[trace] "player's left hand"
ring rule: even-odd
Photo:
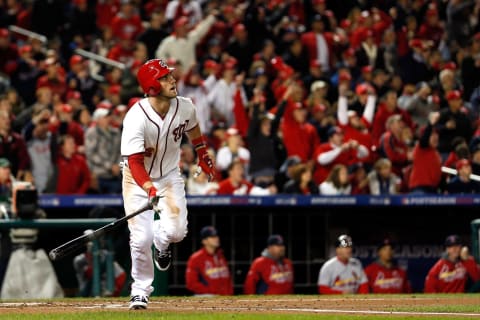
[[[212,160],[206,151],[203,153],[199,152],[198,157],[199,155],[199,159],[198,166],[208,177],[209,182],[214,180],[215,178],[215,167]]]

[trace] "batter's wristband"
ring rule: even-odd
[[[202,138],[204,137],[198,137],[200,138],[193,139],[192,142],[193,145],[195,150],[197,151],[202,148],[206,148],[206,144],[204,139]]]

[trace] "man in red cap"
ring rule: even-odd
[[[471,179],[472,169],[471,162],[467,159],[459,159],[456,164],[457,175],[447,182],[446,191],[449,194],[475,194],[480,193],[480,183]]]

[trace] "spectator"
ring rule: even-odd
[[[0,157],[7,158],[11,164],[11,171],[13,175],[17,180],[32,181],[31,168],[31,159],[30,159],[24,138],[20,134],[16,133],[11,130],[11,117],[8,111],[0,110]]]
[[[391,89],[389,92],[387,92],[383,100],[380,104],[375,114],[372,127],[372,140],[373,145],[378,146],[380,143],[380,139],[385,131],[387,130],[386,125],[388,123],[388,119],[393,115],[399,114],[404,125],[411,129],[414,129],[414,125],[408,112],[399,108],[397,104],[397,93]]]
[[[250,182],[245,179],[244,174],[245,172],[244,165],[240,159],[235,159],[229,164],[228,169],[228,177],[219,182],[219,187],[216,194],[225,195],[269,195],[276,194],[277,190],[276,186],[272,184],[266,188],[259,187],[254,185]]]
[[[372,195],[391,195],[399,193],[400,189],[402,185],[402,181],[397,175],[392,172],[392,164],[390,160],[385,158],[381,158],[376,161],[374,165],[374,169],[368,174],[368,183],[371,196]]]
[[[65,73],[59,62],[54,58],[50,58],[45,59],[44,63],[46,71],[45,75],[39,77],[36,83],[36,88],[47,87],[51,88],[53,96],[54,103],[60,103],[64,98],[67,91],[67,85],[65,77]]]
[[[348,174],[348,169],[345,165],[341,164],[336,164],[331,170],[326,180],[319,185],[320,194],[325,195],[346,195],[351,194],[351,186]]]
[[[199,22],[193,29],[189,31],[189,18],[185,16],[179,17],[174,21],[174,32],[161,41],[155,53],[156,58],[168,59],[173,57],[179,60],[185,70],[189,70],[197,61],[196,52],[196,47],[201,40],[206,35],[210,28],[216,20],[216,10],[210,15]],[[166,15],[168,20],[168,12]]]
[[[185,278],[187,289],[196,295],[233,295],[233,284],[226,259],[221,248],[220,239],[215,227],[211,226],[206,226],[201,229],[200,234],[202,248],[195,252],[188,258]]]
[[[253,112],[250,121],[247,138],[247,144],[251,150],[256,150],[251,153],[250,166],[250,173],[253,178],[253,182],[264,181],[273,181],[275,174],[281,163],[281,159],[279,154],[278,145],[283,146],[282,142],[277,133],[280,125],[280,119],[277,114],[273,115],[269,113],[265,110],[265,99],[258,90],[253,99]]]
[[[438,150],[442,155],[442,159],[445,159],[448,154],[451,150],[451,144],[453,139],[458,136],[463,137],[468,142],[471,138],[473,132],[471,123],[464,111],[463,107],[463,102],[460,91],[456,90],[452,90],[447,93],[445,98],[448,102],[448,108],[441,110],[440,117],[436,126],[439,132],[439,143]]]
[[[85,134],[81,125],[77,122],[73,120],[74,111],[72,106],[68,104],[57,104],[54,111],[57,117],[53,119],[55,120],[50,125],[50,130],[60,136],[67,134],[70,135],[75,139],[75,143],[77,147],[77,152],[84,153]]]
[[[268,237],[267,246],[263,251],[260,257],[256,258],[252,263],[248,272],[244,285],[244,294],[263,294],[267,295],[294,294],[294,272],[293,265],[290,259],[285,256],[285,245],[283,236],[275,234]]]
[[[86,194],[90,186],[90,172],[85,158],[76,152],[76,147],[74,138],[68,134],[63,136],[59,140],[59,154],[56,163],[57,174],[56,189],[56,194]]]
[[[323,264],[320,270],[318,280],[318,290],[320,294],[345,294],[368,293],[368,281],[360,261],[357,259],[352,257],[352,249],[353,243],[351,237],[345,234],[341,234],[336,241],[336,256],[331,258]]]
[[[411,293],[412,291],[410,283],[407,277],[406,271],[400,268],[396,263],[394,256],[394,246],[389,238],[382,241],[377,247],[377,260],[368,265],[365,269],[365,273],[368,279],[370,293]]]
[[[238,125],[235,110],[236,103],[240,103],[246,105],[247,101],[246,94],[243,85],[243,76],[236,74],[236,61],[227,61],[222,64],[221,78],[217,81],[208,94],[207,98],[212,110],[211,111],[213,120],[224,122],[229,126],[232,126],[236,124],[237,129],[241,130],[241,132],[246,134],[246,129],[245,131]]]
[[[462,293],[468,291],[467,283],[470,281],[472,283],[472,287],[477,286],[480,279],[480,271],[473,257],[468,254],[468,247],[462,247],[462,243],[458,235],[451,235],[446,238],[444,245],[446,249],[442,256],[429,271],[426,277],[424,293]]]
[[[32,171],[35,187],[39,193],[54,192],[55,179],[54,174],[55,170],[54,165],[54,161],[56,154],[56,135],[49,131],[49,127],[51,116],[51,111],[48,109],[41,109],[40,111],[33,115],[32,121],[28,124],[23,132],[27,146],[28,152],[32,162]]]
[[[162,40],[166,38],[169,35],[166,31],[166,23],[165,14],[162,10],[152,11],[149,22],[149,24],[145,31],[139,35],[138,40],[146,45],[149,59],[153,59],[155,56],[155,52]]]
[[[419,193],[436,193],[441,181],[441,156],[437,150],[438,142],[438,134],[435,128],[439,118],[439,112],[434,112],[429,115],[429,123],[421,132],[420,138],[413,149],[412,156],[412,161],[411,172],[408,178],[408,188],[410,192]]]
[[[314,195],[319,194],[319,190],[317,186],[313,180],[313,176],[310,168],[305,164],[299,164],[294,166],[292,170],[292,177],[283,187],[283,192],[289,194]]]
[[[328,73],[332,67],[334,58],[333,47],[333,35],[329,32],[325,31],[325,27],[324,18],[320,15],[315,15],[312,20],[311,25],[311,31],[306,32],[301,36],[301,40],[308,54],[309,61],[312,61],[318,59],[322,68],[323,72]]]
[[[339,126],[344,132],[344,142],[354,141],[358,141],[358,143],[366,148],[368,153],[367,158],[363,158],[361,162],[371,162],[372,157],[370,156],[370,152],[372,144],[371,132],[370,128],[374,118],[376,98],[371,92],[368,95],[364,109],[361,117],[353,110],[348,111],[348,103],[346,95],[348,88],[342,83],[339,87],[339,95],[337,109],[337,118]]]
[[[315,156],[314,158],[316,162],[314,172],[314,179],[317,184],[321,184],[327,177],[336,164],[342,164],[346,166],[356,163],[368,156],[368,151],[365,146],[361,145],[355,140],[351,140],[347,142],[344,142],[344,131],[339,127],[336,126],[329,129],[328,133],[329,141],[319,145],[315,152]]]
[[[402,176],[402,170],[409,164],[412,159],[412,152],[409,147],[408,142],[409,136],[405,136],[405,123],[401,115],[395,114],[388,118],[386,125],[387,131],[383,133],[379,141],[378,153],[382,157],[388,158],[392,163],[393,172],[398,176]]]
[[[450,180],[448,182],[446,186],[446,194],[475,194],[480,193],[480,183],[476,181],[471,180],[470,176],[472,173],[472,169],[471,162],[467,159],[459,159],[456,164],[457,175]]]
[[[95,124],[86,130],[85,137],[85,154],[91,175],[91,179],[97,179],[98,191],[103,194],[121,194],[121,173],[119,164],[121,160],[120,147],[121,134],[119,130],[111,125],[111,110],[103,108],[97,108],[93,114],[92,118]]]
[[[217,169],[221,171],[223,176],[227,176],[227,170],[231,163],[237,158],[241,160],[247,170],[248,169],[250,160],[250,151],[243,146],[243,141],[238,130],[235,128],[229,128],[226,133],[226,145],[220,148],[217,153],[216,158],[216,165]]]

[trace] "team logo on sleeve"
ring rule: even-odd
[[[189,121],[190,120],[185,120],[185,122],[184,123],[179,125],[178,127],[174,128],[172,132],[174,136],[174,141],[176,142],[180,140],[185,132],[186,129],[188,125]]]

